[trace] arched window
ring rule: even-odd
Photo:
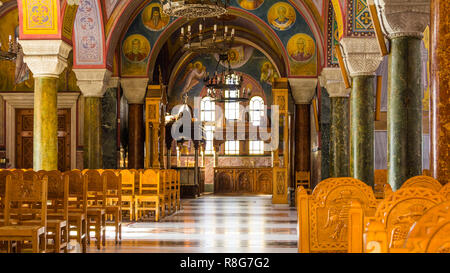
[[[215,121],[215,104],[210,97],[204,97],[201,102],[201,120],[206,122],[210,122]]]
[[[252,122],[254,126],[259,126],[261,121],[261,117],[264,116],[264,100],[259,96],[255,96],[251,98],[249,107],[250,121],[251,122]]]

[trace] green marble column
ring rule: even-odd
[[[391,39],[391,52],[389,56],[389,81],[388,104],[388,177],[389,183],[394,191],[400,188],[403,183],[409,178],[417,175],[421,175],[422,171],[422,87],[421,40],[415,37],[407,37],[404,36]]]
[[[84,169],[102,169],[102,156],[101,133],[101,97],[85,97],[84,112]]]
[[[360,180],[373,187],[374,183],[374,91],[373,86],[374,80],[374,76],[354,76],[352,79],[352,88],[350,101],[351,113],[350,143],[350,174],[351,176]]]
[[[349,154],[349,99],[346,97],[331,97],[331,118],[330,141],[330,177],[349,177],[349,165],[350,161]]]
[[[57,79],[48,77],[39,77],[35,79],[34,104],[34,121],[33,144],[33,168],[35,171],[44,170],[49,171],[58,169],[58,149],[57,145],[58,141],[57,132],[58,123],[57,108]]]

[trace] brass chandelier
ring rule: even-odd
[[[3,51],[2,49],[2,45],[0,42],[0,60],[8,60],[13,61],[17,58],[17,54],[20,50],[20,46],[18,42],[13,40],[11,35],[9,35],[8,51]]]
[[[201,18],[210,17],[214,17],[219,16],[225,14],[229,5],[230,0],[160,0],[164,13],[170,16],[177,17],[184,17],[188,19]]]
[[[180,40],[184,45],[182,50],[202,54],[215,54],[213,53],[222,54],[228,52],[232,46],[235,36],[235,29],[233,28],[229,29],[228,26],[223,25],[219,30],[217,24],[214,24],[212,36],[206,39],[205,38],[203,30],[203,25],[201,22],[199,25],[199,30],[194,42],[194,35],[190,26],[191,25],[187,26],[186,32],[184,27],[181,28],[180,35]]]

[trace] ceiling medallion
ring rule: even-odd
[[[178,17],[184,17],[189,19],[210,17],[214,17],[219,16],[225,14],[229,5],[229,0],[160,0],[163,7],[163,12],[169,16]]]

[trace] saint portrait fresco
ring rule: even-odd
[[[278,72],[277,72],[272,64],[268,61],[267,61],[262,64],[261,69],[260,81],[263,82],[268,83],[266,84],[272,85],[273,81],[278,78],[279,78]]]
[[[141,35],[135,34],[130,36],[124,41],[123,48],[123,53],[127,60],[133,63],[143,62],[142,61],[147,58],[150,52],[150,44],[147,39],[143,36]]]
[[[249,10],[254,10],[260,7],[264,2],[264,0],[237,0],[238,4],[243,8]]]
[[[267,13],[268,21],[273,28],[281,31],[289,29],[295,23],[296,19],[296,14],[294,8],[289,4],[285,2],[278,2],[271,7]]]
[[[291,59],[296,62],[308,62],[315,54],[315,47],[314,40],[306,34],[300,33],[295,35],[288,41],[287,48],[288,53]]]
[[[142,13],[142,21],[145,27],[152,31],[159,31],[163,29],[163,28],[167,26],[170,20],[170,17],[163,13],[162,10],[161,4],[157,3],[152,3],[146,7]]]
[[[204,77],[206,73],[206,68],[203,64],[202,62],[198,61],[194,63],[190,63],[187,67],[186,71],[180,83],[184,83],[184,86],[181,93],[181,97],[182,97],[186,94],[195,86],[201,82]]]

